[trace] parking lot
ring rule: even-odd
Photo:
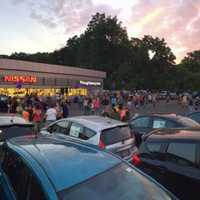
[[[177,101],[171,101],[168,103],[165,102],[167,101],[160,101],[156,104],[155,108],[152,104],[147,104],[136,109],[133,105],[130,111],[132,116],[137,113],[139,114],[156,113],[171,113],[180,114],[182,115],[188,112],[188,110],[187,108],[183,108],[180,104],[177,103]],[[72,104],[69,108],[70,116],[76,116],[81,115],[84,113],[80,111],[78,104]]]

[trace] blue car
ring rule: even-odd
[[[67,140],[63,141],[52,137],[42,137],[28,136],[26,137],[20,137],[11,139],[1,146],[0,163],[1,167],[0,174],[0,200],[88,200],[133,200],[137,199],[148,200],[152,199],[157,200],[170,200],[177,199],[161,186],[138,170],[119,158],[103,151],[101,151],[91,145],[71,140]]]

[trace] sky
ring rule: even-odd
[[[64,46],[68,38],[76,34],[81,34],[85,29],[92,15],[98,12],[103,12],[108,15],[117,16],[127,30],[129,37],[137,37],[141,38],[145,35],[149,34],[155,37],[165,38],[166,42],[171,48],[173,52],[177,57],[177,63],[189,52],[195,50],[200,49],[200,0],[1,0],[0,13],[0,54],[10,54],[14,52],[24,52],[28,53],[43,52],[51,52]]]

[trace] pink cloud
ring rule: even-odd
[[[164,37],[168,43],[168,45],[173,47],[172,51],[173,50],[177,55],[179,61],[186,53],[186,52],[191,51],[196,49],[200,49],[200,38],[199,40],[200,32],[200,0],[176,0],[178,1],[170,0],[166,1],[144,0],[140,0],[137,4],[132,7],[132,16],[130,20],[128,29],[135,26],[132,30],[131,34],[135,35],[134,34],[134,29],[137,33],[137,28],[140,29],[138,36],[142,36],[148,34],[160,37]]]
[[[63,27],[65,34],[70,34],[74,32],[79,32],[84,28],[86,27],[88,23],[91,18],[91,15],[93,15],[97,12],[101,12],[105,13],[109,15],[117,15],[120,11],[120,9],[114,9],[110,6],[106,4],[96,4],[91,0],[36,0],[12,0],[13,4],[25,3],[29,6],[30,10],[30,17],[40,23],[49,28]]]

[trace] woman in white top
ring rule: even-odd
[[[57,111],[55,107],[56,106],[51,106],[51,107],[47,109],[46,114],[46,124],[47,126],[51,123],[57,120]]]

